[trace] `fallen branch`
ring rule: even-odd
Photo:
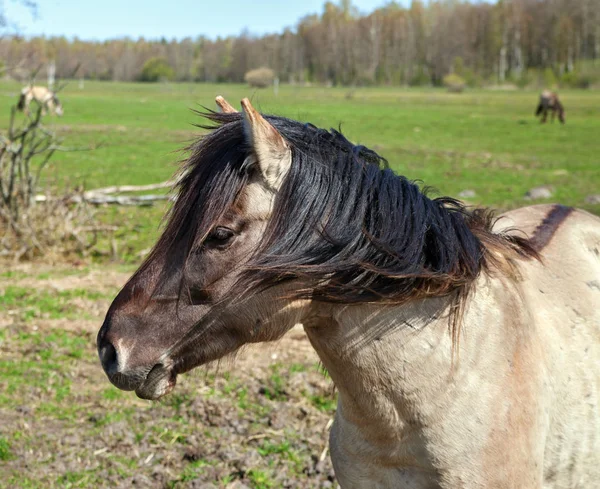
[[[175,184],[171,181],[166,181],[157,184],[139,185],[126,185],[105,187],[86,191],[80,194],[73,195],[63,200],[67,203],[80,203],[84,202],[89,204],[96,205],[110,204],[128,206],[151,206],[154,201],[167,200],[173,200],[174,196],[166,194],[153,194],[134,196],[110,195],[117,193],[125,193],[170,188]],[[35,196],[35,202],[47,202],[57,200],[57,198],[41,194]]]
[[[170,188],[174,185],[172,181],[167,181],[155,184],[141,185],[131,185],[111,186],[102,188],[94,189],[84,192],[84,195],[87,194],[93,195],[98,194],[106,194],[123,193],[141,191],[155,190],[165,188]]]
[[[153,195],[131,196],[92,195],[75,195],[65,198],[67,199],[48,196],[43,194],[35,196],[35,201],[38,203],[61,200],[69,204],[86,203],[96,205],[111,204],[128,206],[150,206],[154,201],[167,200],[173,199],[168,195]]]
[[[80,196],[74,197],[93,205],[111,204],[127,206],[151,206],[154,201],[165,200],[170,200],[172,197],[168,195],[153,195],[131,196],[122,196],[100,195],[84,196],[82,200]],[[77,200],[73,201],[77,203]]]
[[[88,232],[113,232],[118,231],[119,228],[116,226],[111,226],[107,225],[103,226],[100,225],[96,226],[84,226],[80,228],[81,231]]]

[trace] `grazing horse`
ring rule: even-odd
[[[54,92],[47,88],[42,86],[28,86],[22,89],[18,103],[17,108],[29,116],[30,112],[30,104],[34,99],[42,108],[42,113],[44,116],[47,112],[54,113],[59,116],[63,116],[63,108],[58,98]]]
[[[542,115],[540,122],[545,124],[549,110],[551,113],[551,120],[553,123],[556,113],[561,123],[565,123],[564,109],[556,93],[545,89],[541,94],[538,106],[535,115],[538,116]]]
[[[245,98],[241,114],[218,98],[222,113],[207,112],[212,131],[193,145],[179,179],[177,196],[163,233],[150,254],[116,297],[96,338],[101,363],[112,384],[146,399],[157,399],[173,390],[178,375],[237,351],[244,344],[276,340],[300,322],[339,391],[338,408],[330,434],[330,451],[336,475],[342,489],[388,489],[477,488],[550,489],[598,487],[600,476],[600,219],[586,212],[558,205],[541,205],[510,211],[497,221],[486,210],[468,210],[453,198],[429,198],[412,182],[392,172],[377,153],[349,142],[339,133],[280,117],[260,115]]]

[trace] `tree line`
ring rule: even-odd
[[[23,73],[54,61],[57,77],[68,77],[79,63],[79,75],[89,79],[129,81],[164,79],[182,81],[220,82],[242,82],[247,71],[260,67],[271,67],[282,82],[345,85],[387,84],[400,85],[440,84],[447,73],[456,73],[473,85],[511,81],[525,84],[541,74],[545,83],[563,79],[584,86],[593,82],[600,62],[600,0],[499,0],[495,2],[448,0],[414,0],[406,7],[393,2],[366,14],[359,13],[349,0],[343,0],[338,3],[326,2],[321,14],[309,15],[299,20],[294,28],[275,34],[257,36],[244,31],[240,36],[211,39],[201,36],[179,40],[116,39],[100,42],[38,37],[27,39],[16,36],[0,39],[0,57],[7,66],[18,66]]]

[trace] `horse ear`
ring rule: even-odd
[[[244,117],[244,127],[249,142],[258,161],[258,165],[265,180],[270,187],[275,191],[279,189],[291,165],[292,157],[291,150],[288,144],[277,130],[255,110],[248,99],[244,98],[241,103]]]
[[[221,96],[220,95],[216,97],[215,101],[217,105],[220,109],[222,113],[237,113],[238,111]]]

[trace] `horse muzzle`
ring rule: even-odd
[[[113,341],[101,328],[97,340],[97,348],[101,364],[110,382],[121,390],[130,391],[135,391],[137,396],[143,399],[155,400],[171,392],[176,383],[176,373],[172,367],[167,361],[153,362],[132,362],[132,349],[125,346],[123,341]]]

